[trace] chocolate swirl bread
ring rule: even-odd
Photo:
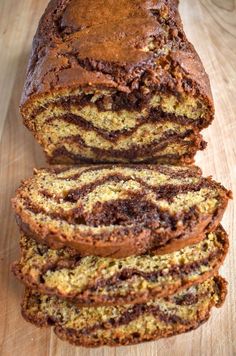
[[[79,305],[115,305],[127,303],[139,303],[176,293],[177,290],[191,286],[205,280],[217,272],[224,259],[228,249],[228,238],[223,228],[219,227],[214,233],[210,233],[199,243],[168,254],[155,256],[146,255],[129,257],[122,259],[116,259],[91,256],[81,257],[64,248],[57,250],[51,250],[45,245],[37,244],[34,240],[21,235],[21,259],[13,265],[13,273],[27,286],[44,294],[53,295],[70,300]]]
[[[22,313],[25,319],[40,327],[45,326],[54,326],[54,330],[58,337],[71,343],[77,345],[89,347],[93,347],[105,345],[114,346],[133,344],[141,342],[153,340],[178,334],[195,329],[208,319],[213,306],[219,307],[223,303],[226,293],[226,283],[224,279],[220,277],[215,277],[181,292],[175,295],[165,299],[159,299],[143,304],[117,306],[97,307],[79,307],[57,298],[38,294],[35,292],[27,290],[24,297],[22,305]]]
[[[33,133],[38,141],[43,147],[50,162],[101,162],[153,161],[161,163],[192,162],[196,151],[206,146],[199,132],[202,128],[207,127],[212,120],[214,111],[209,81],[201,62],[193,47],[186,38],[178,11],[178,0],[105,0],[51,0],[40,22],[33,44],[33,48],[21,103],[21,111],[25,124]]]
[[[203,178],[199,169],[195,167],[187,167],[148,165],[144,166],[126,165],[117,166],[108,165],[104,166],[74,167],[36,170],[33,177],[25,181],[17,191],[13,204],[19,225],[26,235],[55,248],[66,246],[76,249],[81,255],[89,255],[123,257],[145,253],[166,253],[201,240],[207,232],[213,231],[218,225],[226,206],[231,193],[210,178]]]

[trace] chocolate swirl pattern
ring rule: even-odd
[[[63,168],[38,170],[32,178],[25,181],[19,189],[13,202],[18,222],[25,234],[54,248],[68,246],[75,249],[82,255],[90,255],[120,257],[141,254],[146,252],[157,253],[168,252],[203,239],[206,232],[213,231],[218,224],[226,206],[231,193],[210,178],[203,178],[198,168],[149,165],[145,166],[125,165],[115,166],[99,166]]]
[[[227,282],[217,274],[228,250],[228,238],[220,222],[232,193],[209,177],[203,177],[200,169],[192,165],[196,152],[207,147],[200,132],[213,121],[214,109],[208,77],[194,48],[186,38],[178,10],[178,0],[51,0],[40,21],[34,41],[20,108],[24,122],[44,149],[49,162],[68,165],[36,170],[34,176],[22,182],[12,203],[21,232],[21,258],[12,265],[13,274],[27,287],[22,304],[22,313],[25,319],[38,326],[53,326],[58,337],[73,344],[86,347],[127,345],[176,335],[196,328],[209,318],[212,307],[219,306],[224,302]]]
[[[214,233],[210,233],[199,243],[185,247],[172,253],[154,256],[146,255],[129,257],[121,259],[116,259],[105,257],[97,257],[93,256],[81,257],[73,250],[63,248],[58,250],[52,250],[41,244],[37,244],[33,239],[29,239],[22,235],[21,240],[21,259],[13,265],[13,273],[27,286],[43,294],[53,295],[70,300],[79,305],[115,305],[129,303],[139,303],[173,294],[180,289],[189,287],[205,280],[217,272],[224,259],[228,249],[228,238],[223,228],[219,227]]]
[[[22,305],[22,313],[25,319],[38,326],[54,326],[54,330],[58,337],[71,343],[80,346],[92,347],[106,345],[115,346],[133,344],[141,342],[153,340],[178,334],[195,329],[209,318],[211,310],[214,306],[218,307],[223,303],[226,293],[226,283],[224,279],[218,276],[178,293],[168,298],[157,299],[144,304],[115,306],[91,307],[80,308],[74,304],[71,304],[58,298],[39,294],[35,292],[27,290],[24,297]]]

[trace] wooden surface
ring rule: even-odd
[[[65,356],[119,356],[123,355],[138,356],[174,355],[203,356],[231,356],[236,354],[236,253],[234,203],[230,203],[223,222],[230,236],[230,251],[221,272],[229,280],[229,292],[225,305],[220,309],[215,309],[210,320],[196,331],[180,336],[136,346],[116,348],[102,348],[95,350],[76,348],[58,340],[50,329],[41,330],[25,322],[20,315],[20,300],[23,288],[13,277],[10,271],[10,263],[18,257],[18,232],[10,206],[10,200],[20,180],[32,174],[32,168],[45,165],[41,150],[28,132],[23,126],[18,111],[18,105],[24,80],[24,76],[32,39],[40,16],[46,6],[47,0],[0,0],[0,115],[0,179],[1,183],[0,216],[1,229],[0,250],[0,355]],[[236,35],[236,0],[182,0],[180,8],[187,35],[196,47],[210,77],[216,108],[216,117],[214,123],[203,134],[208,143],[207,149],[198,155],[197,162],[203,169],[205,174],[212,175],[227,187],[232,189],[236,198],[235,184],[236,180]]]

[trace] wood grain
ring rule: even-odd
[[[10,273],[10,264],[18,255],[18,233],[10,205],[10,199],[22,179],[32,174],[32,168],[45,165],[43,154],[31,135],[23,126],[18,111],[18,106],[23,84],[26,66],[32,39],[40,16],[45,8],[47,0],[0,0],[0,45],[1,51],[0,70],[0,177],[1,181],[0,218],[1,224],[0,257],[1,286],[0,301],[0,354],[4,356],[32,355],[37,356],[120,356],[126,354],[132,356],[181,355],[196,356],[231,356],[236,354],[236,242],[234,238],[236,231],[234,203],[231,202],[223,221],[225,227],[229,233],[231,242],[230,251],[221,272],[229,281],[229,293],[223,308],[214,311],[210,320],[196,331],[180,336],[136,346],[116,348],[102,348],[95,350],[76,348],[60,341],[54,335],[52,330],[38,329],[24,321],[20,314],[20,300],[22,288]],[[216,118],[211,127],[204,131],[204,136],[208,143],[207,149],[198,155],[197,162],[203,169],[205,174],[211,175],[236,193],[236,147],[235,142],[236,116],[236,0],[181,0],[181,12],[187,34],[196,47],[210,77],[216,108]]]

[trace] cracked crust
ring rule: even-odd
[[[40,22],[34,41],[32,55],[28,70],[28,76],[22,101],[23,105],[31,96],[58,88],[67,87],[67,85],[94,86],[120,87],[121,91],[131,91],[134,79],[138,80],[147,73],[149,79],[155,81],[155,76],[161,71],[160,81],[165,82],[169,73],[160,66],[155,73],[156,51],[167,45],[173,49],[169,51],[170,61],[182,75],[174,90],[196,90],[208,99],[209,105],[213,105],[208,78],[198,57],[193,47],[187,40],[183,31],[181,21],[178,13],[176,0],[160,1],[132,1],[122,0],[121,2],[109,1],[109,7],[104,1],[62,0],[51,0]],[[154,49],[147,51],[143,50],[150,40],[152,37],[157,43],[153,44]],[[195,89],[189,87],[183,82],[188,79],[194,81]],[[164,35],[164,29],[168,24],[168,37]],[[97,17],[93,16],[96,9]],[[107,45],[107,40],[110,40],[110,45]],[[122,38],[129,36],[126,41]],[[101,34],[96,34],[99,29]],[[115,51],[116,44],[117,54]]]
[[[187,41],[178,12],[176,0],[123,0],[118,2],[114,0],[52,0],[43,15],[33,42],[33,48],[21,103],[21,111],[25,124],[33,133],[38,141],[43,147],[50,163],[91,162],[130,162],[151,162],[153,158],[158,163],[192,163],[196,152],[206,146],[198,131],[210,124],[213,118],[214,110],[209,81],[201,62],[192,45]],[[158,138],[162,128],[157,128],[164,118],[170,129],[162,132],[169,139]],[[101,122],[109,124],[103,131],[105,138],[101,134]],[[74,114],[74,121],[69,123],[64,120]],[[78,126],[82,116],[86,125]],[[117,137],[113,136],[112,131],[116,131]],[[92,120],[92,129],[88,127]],[[140,122],[145,123],[140,129]],[[130,140],[125,139],[130,134]]]

